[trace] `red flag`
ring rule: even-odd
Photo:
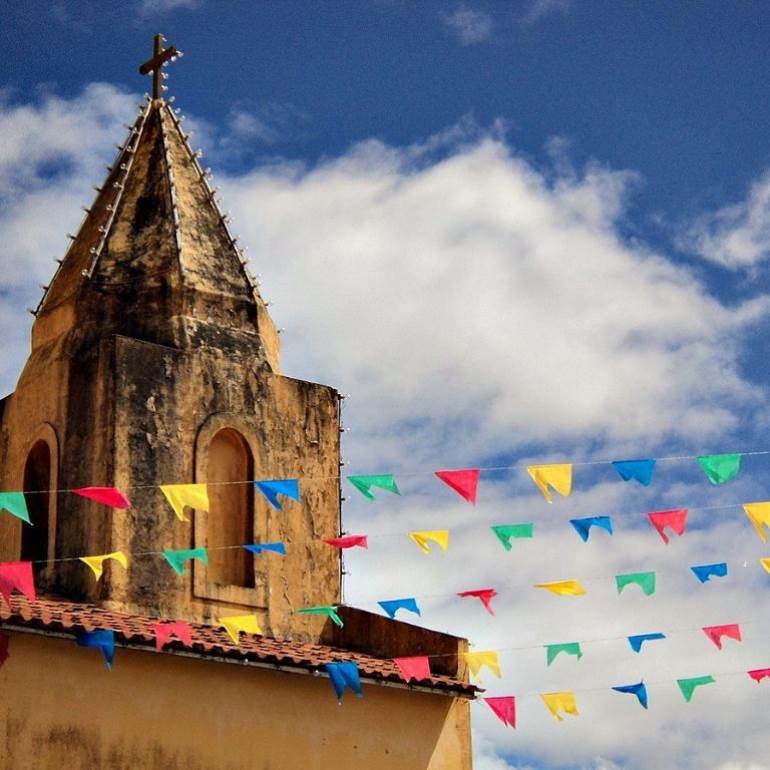
[[[9,656],[9,644],[10,640],[8,636],[4,633],[0,633],[0,668],[5,663]]]
[[[658,532],[665,543],[669,544],[669,539],[664,530],[668,526],[679,536],[683,535],[685,530],[687,514],[687,509],[676,509],[674,510],[662,511],[647,513],[651,523]]]
[[[504,724],[514,728],[516,727],[515,696],[506,696],[504,697],[488,697],[483,699],[500,720]]]
[[[130,507],[131,503],[127,496],[117,489],[112,487],[87,487],[71,490],[75,494],[95,501],[110,507],[121,509],[126,509]]]
[[[710,627],[704,627],[702,629],[708,638],[721,650],[722,648],[722,637],[726,637],[731,638],[737,641],[741,641],[741,632],[738,624],[729,624]]]
[[[336,537],[338,538],[325,539],[324,542],[332,546],[342,549],[351,548],[357,546],[364,548],[368,548],[367,537],[366,535],[346,535],[348,536]]]
[[[181,641],[188,647],[192,647],[191,628],[187,622],[181,621],[176,622],[156,623],[151,625],[156,637],[156,648],[159,652],[168,641],[172,635],[177,637]]]
[[[478,479],[480,474],[478,469],[467,469],[463,470],[446,470],[436,471],[435,475],[470,503],[475,505],[476,501]]]
[[[393,659],[398,668],[403,679],[407,683],[412,679],[419,681],[430,678],[431,674],[429,664],[429,660],[427,656],[419,656],[417,657],[402,657]]]
[[[13,590],[19,591],[32,602],[36,601],[36,596],[31,562],[8,562],[6,563],[0,563],[0,593],[5,598],[6,603],[10,604],[10,597]]]
[[[493,597],[497,595],[497,591],[493,588],[487,588],[483,589],[479,589],[460,592],[456,595],[460,597],[472,597],[480,599],[480,600],[490,615],[494,615],[494,612],[491,606],[491,601]]]
[[[747,672],[750,677],[758,683],[760,683],[765,678],[770,678],[770,668],[765,668],[763,669],[752,670]]]

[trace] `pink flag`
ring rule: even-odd
[[[117,489],[112,487],[87,487],[71,490],[75,494],[95,501],[110,507],[121,509],[126,509],[130,507],[131,503],[127,496]]]
[[[393,659],[398,668],[403,679],[407,683],[412,679],[419,681],[430,678],[431,674],[429,664],[429,660],[427,656],[419,656],[417,657],[402,657]]]
[[[5,563],[0,563],[0,592],[8,605],[10,602],[10,597],[13,590],[17,590],[25,596],[32,602],[36,601],[36,596],[31,562],[7,562]]]
[[[497,591],[493,588],[485,588],[460,592],[456,595],[460,597],[474,597],[479,599],[489,613],[494,616],[494,612],[491,606],[491,599],[497,595]]]
[[[0,668],[5,663],[9,656],[9,646],[10,638],[5,634],[0,632]]]
[[[168,641],[172,635],[177,637],[181,641],[188,647],[192,647],[191,628],[187,622],[181,621],[176,622],[156,623],[151,625],[156,637],[156,648],[159,652]]]
[[[710,627],[704,627],[702,629],[708,638],[721,650],[722,648],[722,637],[726,637],[731,638],[737,641],[741,641],[741,633],[739,624],[729,624]]]
[[[504,697],[488,697],[483,699],[500,720],[504,724],[514,728],[516,727],[515,696],[506,696]]]
[[[366,535],[348,535],[335,538],[325,539],[324,542],[332,546],[342,549],[351,548],[357,546],[364,548],[368,548],[367,537]]]
[[[680,536],[684,534],[688,512],[687,509],[677,509],[665,511],[651,512],[647,515],[651,523],[658,532],[665,543],[669,544],[669,539],[664,530],[667,527],[671,528],[676,534]]]
[[[467,469],[463,470],[446,470],[436,471],[435,475],[470,503],[475,505],[476,501],[477,489],[479,474],[479,469]]]
[[[761,669],[753,670],[747,672],[750,677],[758,683],[759,683],[765,678],[770,678],[770,668]]]

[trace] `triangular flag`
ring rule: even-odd
[[[112,487],[86,487],[70,490],[75,494],[116,509],[126,509],[131,507],[131,503],[127,496],[116,488]]]
[[[240,644],[240,632],[252,634],[263,634],[259,625],[257,616],[254,614],[246,614],[248,615],[231,616],[219,618],[219,624],[223,626],[234,643],[239,646]]]
[[[480,670],[485,666],[489,668],[491,672],[499,678],[501,677],[501,670],[497,651],[475,651],[473,652],[467,652],[463,653],[463,657],[473,676],[478,678]]]
[[[747,672],[750,678],[751,678],[759,684],[762,680],[766,678],[770,679],[770,668],[760,669],[752,670]]]
[[[656,572],[640,572],[638,573],[630,573],[616,576],[616,588],[619,595],[627,585],[635,584],[639,585],[644,594],[648,596],[654,594],[656,587]]]
[[[354,692],[357,697],[362,698],[363,696],[357,664],[349,661],[327,663],[325,666],[339,703],[341,704],[345,688],[349,688]]]
[[[550,666],[553,661],[560,653],[564,653],[568,655],[573,655],[580,659],[583,655],[579,641],[571,643],[567,643],[546,645],[547,659],[547,666]]]
[[[14,516],[31,525],[25,497],[22,492],[0,492],[0,511],[5,510]]]
[[[586,590],[582,585],[579,580],[574,579],[570,580],[558,581],[535,584],[535,588],[543,588],[555,594],[560,595],[578,596],[587,594]]]
[[[622,693],[632,694],[636,696],[640,704],[646,709],[648,708],[648,696],[645,684],[642,682],[635,684],[623,685],[612,687],[613,690]]]
[[[172,636],[176,636],[185,646],[192,647],[192,640],[191,627],[189,623],[182,621],[164,622],[152,624],[152,628],[156,638],[156,650],[160,651]]]
[[[367,535],[348,535],[335,538],[325,539],[323,542],[334,547],[341,549],[346,549],[354,547],[368,548]]]
[[[417,531],[408,533],[408,535],[421,549],[426,554],[430,554],[430,550],[429,540],[439,545],[443,552],[448,549],[449,530],[434,530],[432,531]]]
[[[483,698],[484,701],[504,725],[516,728],[515,696],[500,696],[498,697],[491,697]]]
[[[591,527],[595,526],[603,529],[611,535],[613,534],[612,522],[610,516],[597,516],[577,519],[571,519],[570,522],[584,543],[588,541]]]
[[[13,591],[16,590],[23,594],[30,602],[36,602],[36,597],[32,566],[32,562],[6,562],[0,564],[0,593],[3,597],[6,603],[10,605],[10,598]]]
[[[280,480],[263,480],[254,482],[255,486],[265,497],[274,509],[279,510],[283,509],[277,496],[282,495],[296,501],[300,501],[299,481],[296,479],[284,479]]]
[[[416,656],[414,657],[409,657],[393,658],[394,662],[398,668],[401,675],[405,682],[408,683],[412,680],[419,681],[431,678],[431,673],[429,665],[429,658],[426,656]]]
[[[684,509],[651,512],[647,514],[652,525],[660,535],[665,544],[669,544],[669,538],[665,532],[666,527],[670,528],[679,536],[683,535],[685,530],[688,511]]]
[[[728,567],[727,563],[717,563],[713,564],[692,566],[691,569],[700,582],[704,583],[709,581],[711,577],[725,577],[728,573]]]
[[[629,636],[627,638],[631,647],[634,652],[638,653],[641,651],[643,643],[649,641],[666,639],[666,637],[663,633],[658,632],[652,633]]]
[[[97,581],[101,578],[103,571],[104,561],[111,560],[117,561],[126,570],[128,565],[128,560],[125,554],[121,550],[107,554],[82,557],[79,560],[87,564],[92,571]]]
[[[575,696],[575,693],[570,691],[564,691],[562,692],[557,692],[541,694],[541,698],[551,713],[557,721],[563,721],[560,711],[577,717],[578,713]]]
[[[551,488],[563,496],[569,496],[571,492],[572,480],[572,464],[549,464],[551,465],[528,466],[527,471],[548,502],[553,503]]]
[[[340,627],[343,627],[343,622],[337,613],[338,607],[329,605],[331,606],[317,606],[299,609],[294,612],[299,614],[318,615],[324,615],[331,619],[334,624]]]
[[[107,668],[111,671],[114,658],[114,651],[115,647],[114,634],[113,630],[94,630],[96,631],[86,632],[81,634],[76,637],[76,642],[78,646],[89,648],[96,648],[101,650]]]
[[[200,561],[204,564],[208,564],[207,550],[202,547],[192,549],[164,550],[163,555],[165,559],[175,572],[179,575],[186,575],[185,563],[190,560],[196,559]]]
[[[371,491],[372,486],[395,494],[400,495],[394,476],[391,474],[381,474],[379,475],[366,475],[348,476],[347,480],[369,500],[375,500],[375,496]]]
[[[460,592],[457,595],[462,598],[471,597],[478,598],[482,603],[489,614],[494,615],[494,612],[491,606],[491,601],[493,597],[497,595],[497,591],[493,588],[486,588],[484,589],[477,589]]]
[[[272,543],[268,543],[246,544],[242,546],[245,549],[256,555],[258,555],[264,552],[272,552],[281,555],[286,555],[287,552],[284,543],[280,542],[276,542]]]
[[[694,691],[698,686],[715,683],[715,679],[710,675],[677,680],[678,685],[686,702],[690,702],[693,696]]]
[[[420,617],[421,613],[415,598],[411,597],[402,599],[378,601],[379,606],[386,612],[391,619],[396,618],[396,613],[400,608],[414,613]]]
[[[740,471],[742,455],[735,452],[735,454],[724,454],[701,456],[697,458],[698,462],[712,485],[720,485],[734,478]]]
[[[189,522],[189,518],[185,514],[185,508],[205,511],[209,511],[209,501],[206,484],[202,483],[195,484],[183,484],[161,485],[160,488],[180,521]]]
[[[475,505],[476,501],[479,473],[479,469],[466,469],[464,470],[446,470],[436,471],[434,474],[467,501]]]
[[[766,558],[762,558],[760,559],[760,563],[767,572],[770,573],[770,557]]]
[[[613,461],[612,465],[624,481],[634,480],[645,486],[650,486],[656,463],[655,459],[639,459],[637,460]]]
[[[721,650],[722,648],[722,638],[727,637],[738,641],[742,641],[739,624],[728,624],[709,627],[703,627],[703,631],[710,640]]]
[[[506,550],[509,551],[512,549],[511,539],[516,539],[533,538],[534,523],[524,523],[522,524],[498,525],[490,527]]]
[[[768,535],[764,527],[770,528],[770,502],[761,502],[759,503],[748,503],[743,506],[746,513],[749,519],[755,528],[760,539],[764,542],[768,542]]]

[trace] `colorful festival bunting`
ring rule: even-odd
[[[719,454],[715,455],[699,456],[697,460],[712,485],[721,485],[734,478],[740,472],[742,454]]]
[[[471,672],[474,677],[479,678],[480,671],[485,666],[500,679],[502,675],[497,651],[474,651],[463,653],[463,657]]]
[[[6,603],[10,605],[10,598],[13,591],[15,590],[21,593],[31,602],[36,602],[36,596],[32,566],[32,562],[6,562],[0,564],[0,593],[3,597]]]
[[[436,476],[471,504],[475,505],[476,502],[479,473],[479,469],[466,469],[464,470],[443,470],[434,472]]]
[[[770,668],[762,668],[764,669],[759,669],[748,671],[748,676],[759,684],[765,678],[770,679]]]
[[[708,684],[715,683],[715,679],[710,675],[677,680],[677,683],[686,702],[690,702],[697,687]]]
[[[709,581],[711,577],[725,577],[728,573],[728,567],[727,563],[717,563],[713,564],[691,566],[692,571],[701,583],[705,583]]]
[[[758,535],[763,542],[768,542],[768,535],[764,527],[770,528],[770,502],[761,502],[757,503],[747,503],[743,507],[749,519],[753,525]]]
[[[460,592],[457,595],[462,598],[469,597],[478,598],[491,616],[495,614],[491,606],[491,599],[497,595],[497,591],[493,588],[486,588],[484,589],[477,589]]]
[[[192,633],[190,624],[183,621],[176,621],[174,622],[161,622],[152,624],[152,628],[156,639],[156,650],[160,651],[173,635],[187,647],[192,647]]]
[[[665,532],[667,526],[679,536],[684,534],[688,512],[687,509],[672,510],[652,512],[648,513],[649,520],[666,544],[669,544],[669,538]]]
[[[637,653],[640,653],[643,644],[648,641],[661,640],[666,638],[665,634],[658,632],[652,633],[629,636],[627,638],[632,650]]]
[[[368,548],[367,535],[348,535],[335,538],[325,539],[323,542],[331,546],[341,549],[346,549],[354,547]]]
[[[768,558],[761,558],[760,561],[761,566],[769,573],[770,573],[770,557],[766,557]]]
[[[224,627],[233,642],[240,647],[240,632],[252,634],[263,634],[259,625],[257,616],[253,614],[244,615],[221,617],[218,621],[221,626]]]
[[[343,661],[339,662],[331,662],[324,665],[327,671],[338,701],[341,705],[345,688],[351,689],[358,698],[362,698],[363,696],[357,664],[351,661]]]
[[[429,665],[429,658],[426,656],[417,656],[413,657],[402,657],[393,659],[404,681],[408,684],[411,680],[420,681],[431,678],[431,673]]]
[[[656,463],[655,459],[639,459],[637,460],[613,461],[612,465],[624,481],[634,480],[645,486],[650,486]]]
[[[448,547],[449,530],[434,530],[432,531],[421,531],[409,532],[408,535],[421,549],[426,554],[430,553],[430,548],[429,541],[435,542],[445,553]]]
[[[14,516],[31,525],[25,497],[22,492],[0,492],[0,511],[5,510]]]
[[[554,659],[561,653],[576,656],[579,661],[583,654],[579,642],[546,645],[547,661],[547,666],[550,666]]]
[[[548,464],[550,465],[527,466],[527,472],[540,490],[548,503],[553,503],[551,488],[564,497],[569,496],[571,492],[572,482],[572,464]]]
[[[541,698],[550,712],[557,721],[563,721],[560,711],[572,715],[576,717],[579,716],[576,703],[575,693],[570,691],[547,693],[541,694]]]
[[[588,541],[591,527],[595,526],[603,529],[611,535],[613,534],[612,522],[610,516],[596,516],[584,518],[576,519],[571,519],[570,522],[584,543]]]
[[[421,613],[415,598],[414,597],[400,599],[379,601],[378,604],[387,614],[391,619],[395,619],[397,611],[401,609],[412,612],[420,617]]]
[[[515,696],[499,696],[497,697],[489,697],[483,698],[484,701],[503,724],[512,728],[516,728]]]
[[[185,562],[196,559],[204,564],[208,565],[208,557],[206,548],[199,547],[192,549],[164,550],[163,555],[165,559],[175,572],[179,575],[186,575]]]
[[[119,563],[126,570],[128,566],[128,560],[125,554],[121,550],[107,554],[82,557],[79,560],[87,564],[92,571],[97,581],[102,577],[104,562],[108,560],[113,560]]]
[[[95,648],[100,650],[108,670],[111,670],[113,666],[115,645],[114,634],[113,630],[94,630],[96,631],[86,632],[81,634],[76,637],[76,642],[78,646],[89,648]]]
[[[161,485],[160,488],[180,521],[189,522],[190,520],[185,514],[185,508],[205,511],[209,511],[209,501],[206,483],[197,483],[195,484],[183,484]]]
[[[298,502],[300,501],[299,481],[296,479],[282,479],[280,480],[263,480],[254,482],[256,489],[260,491],[274,509],[278,510],[282,510],[282,506],[278,498],[281,495]]]
[[[534,523],[524,523],[520,524],[498,525],[490,527],[502,544],[506,551],[510,551],[512,547],[511,539],[518,539],[533,538],[533,533]]]
[[[73,493],[80,496],[97,502],[110,507],[123,510],[131,507],[131,503],[127,496],[115,487],[85,487],[71,490]]]
[[[626,586],[634,584],[639,586],[644,594],[647,596],[654,594],[656,589],[656,572],[641,572],[637,573],[631,573],[615,576],[617,591],[619,595]]]
[[[300,614],[315,615],[324,615],[331,619],[333,623],[339,627],[344,625],[342,620],[337,613],[338,606],[333,606],[318,606],[303,608],[296,610],[296,613]]]
[[[558,581],[537,584],[533,587],[545,589],[555,594],[560,595],[577,596],[584,595],[588,592],[582,585],[579,580],[574,579],[570,580]]]
[[[642,681],[636,684],[623,685],[612,687],[613,690],[622,693],[632,694],[636,696],[641,706],[643,706],[646,710],[648,707],[648,695],[646,687]]]
[[[280,542],[274,542],[272,543],[264,543],[246,544],[241,547],[254,554],[258,555],[264,552],[270,552],[285,556],[287,552],[284,543]]]
[[[737,641],[742,641],[739,624],[728,624],[709,627],[705,627],[702,629],[706,636],[716,645],[718,649],[722,650],[722,638],[725,637],[733,639]]]
[[[371,490],[373,487],[385,490],[395,494],[400,495],[394,476],[391,474],[384,474],[380,475],[369,475],[347,476],[348,481],[368,499],[374,501],[375,497]]]

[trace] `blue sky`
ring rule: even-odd
[[[645,676],[650,681],[763,666],[766,629],[753,627],[740,647],[720,654],[703,644],[700,626],[753,619],[768,579],[749,566],[770,553],[746,523],[739,503],[768,498],[766,456],[749,457],[738,481],[714,490],[690,461],[662,464],[652,489],[623,485],[608,466],[579,466],[573,496],[548,507],[521,471],[483,474],[479,505],[473,511],[430,480],[430,469],[552,460],[588,461],[768,448],[767,334],[770,329],[770,152],[766,48],[769,14],[763,3],[647,3],[529,0],[525,2],[360,0],[322,3],[154,0],[114,3],[82,1],[16,3],[5,11],[0,50],[0,322],[4,331],[2,391],[12,390],[28,349],[29,314],[78,220],[149,84],[136,73],[158,30],[186,53],[168,69],[170,88],[203,150],[283,334],[283,371],[332,384],[353,395],[345,404],[345,455],[352,471],[403,473],[403,498],[369,504],[352,496],[345,509],[349,530],[372,534],[370,551],[349,557],[348,600],[376,610],[376,599],[423,590],[425,625],[467,635],[477,645],[505,648],[679,627],[693,628],[643,659],[609,643],[579,662],[543,667],[542,650],[504,654],[504,680],[485,683],[493,695],[520,694],[520,728],[507,731],[478,705],[473,714],[478,769],[572,768],[583,770],[647,767],[765,770],[766,692],[729,679],[687,706],[665,682],[644,715],[592,690]],[[511,555],[490,548],[488,524],[535,518],[545,536]],[[689,534],[665,548],[639,511],[692,506]],[[617,597],[605,577],[648,567],[668,576],[655,598]],[[559,688],[579,690],[582,718],[557,726],[529,694]],[[582,604],[545,602],[529,583],[575,576],[597,581]],[[453,541],[445,559],[406,550],[399,532],[451,526]],[[567,518],[611,513],[623,523],[614,537],[579,543]],[[500,586],[497,616],[474,614],[445,590]],[[712,559],[739,567],[730,581],[700,589],[686,569]],[[399,563],[398,579],[377,565]]]

